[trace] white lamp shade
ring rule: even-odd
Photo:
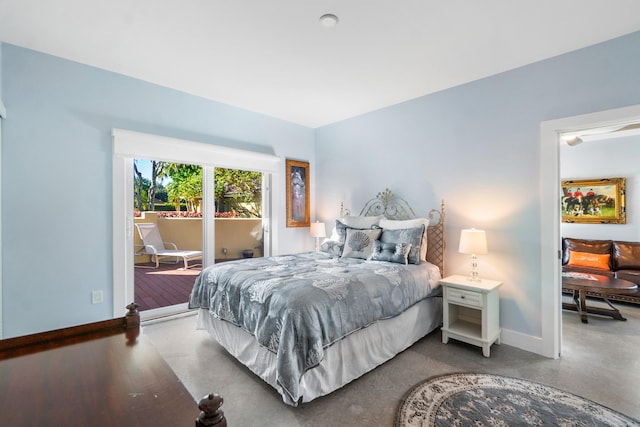
[[[320,222],[310,223],[310,233],[312,237],[319,238],[326,237],[326,231],[325,224]]]
[[[465,229],[461,231],[459,247],[459,252],[466,254],[473,254],[477,255],[482,254],[488,254],[487,245],[486,234],[484,230],[469,229]]]

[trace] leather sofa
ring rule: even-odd
[[[608,240],[598,240],[567,238],[562,238],[562,272],[578,272],[603,275],[631,281],[639,285],[638,289],[633,294],[607,294],[608,299],[640,304],[640,242],[632,242]],[[587,262],[583,265],[579,262],[571,262],[576,252],[582,254],[594,254],[592,262]],[[587,295],[602,297],[599,293],[588,292]]]

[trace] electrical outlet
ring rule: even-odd
[[[226,255],[227,255],[228,251],[229,250],[225,247],[224,247],[221,249],[223,254]]]
[[[95,290],[93,291],[92,292],[92,304],[98,304],[103,303],[103,294],[102,290]]]

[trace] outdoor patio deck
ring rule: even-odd
[[[161,263],[157,270],[154,263],[142,264],[136,264],[134,271],[134,300],[139,306],[139,311],[147,310],[179,304],[187,302],[197,276],[201,270],[200,266],[192,267],[187,270],[181,269],[183,265],[181,261],[177,264],[165,264]],[[215,259],[216,263],[235,260],[239,258],[229,258],[227,259]]]
[[[183,303],[187,302],[195,280],[201,269],[200,267],[194,267],[187,270],[180,270],[182,263],[177,264],[160,264],[159,268],[143,268],[139,266],[134,268],[135,272],[135,302],[140,305],[139,310],[141,311]],[[147,266],[152,266],[155,264],[144,264]]]

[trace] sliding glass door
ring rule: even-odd
[[[114,317],[122,316],[128,303],[136,299],[134,269],[136,253],[141,247],[136,247],[134,240],[138,233],[133,219],[136,204],[144,197],[135,193],[135,159],[153,159],[157,161],[181,165],[191,168],[199,168],[201,196],[199,200],[181,196],[176,198],[168,194],[168,203],[179,203],[187,211],[187,204],[200,222],[199,228],[201,237],[202,265],[206,266],[227,259],[270,254],[271,229],[270,200],[274,197],[269,184],[277,174],[280,167],[280,159],[275,156],[200,143],[122,130],[114,129],[113,184],[113,307]],[[232,224],[238,229],[223,233],[223,226],[216,223],[218,219],[233,216],[243,225]],[[148,316],[168,314],[163,308],[160,314],[147,310]],[[226,176],[222,172],[238,179],[234,181],[220,178]],[[185,244],[186,249],[197,250],[197,245]],[[174,308],[185,311],[187,302]],[[161,239],[168,240],[167,233],[173,233],[167,229]],[[259,194],[249,194],[260,188]],[[168,223],[168,219],[156,219]],[[161,233],[164,228],[158,227]]]

